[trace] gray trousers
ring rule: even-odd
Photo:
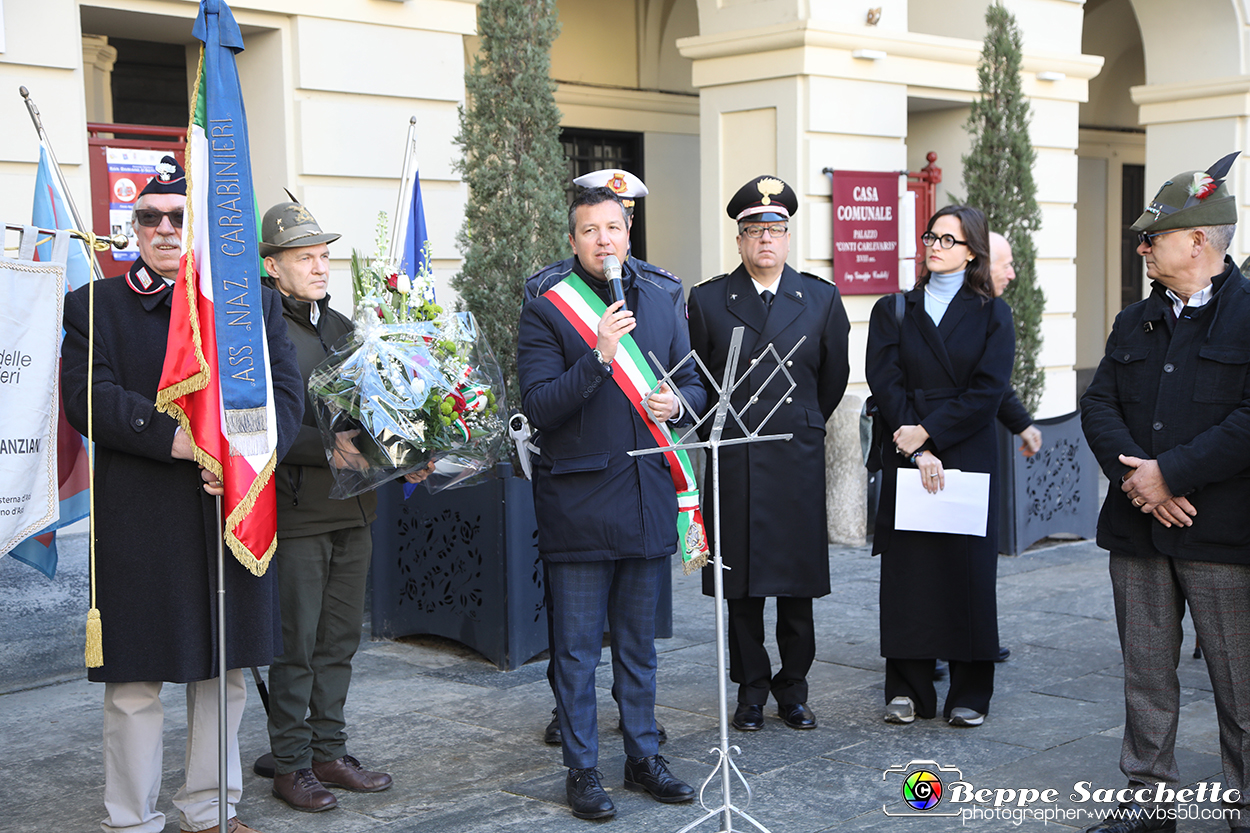
[[[1120,766],[1131,784],[1178,786],[1180,776],[1174,753],[1179,709],[1179,682],[1176,671],[1182,646],[1182,620],[1187,602],[1208,668],[1218,717],[1225,788],[1239,789],[1243,800],[1231,806],[1241,810],[1241,819],[1230,818],[1230,826],[1250,826],[1250,781],[1246,776],[1250,755],[1250,566],[1175,559],[1156,553],[1133,555],[1111,552],[1110,571],[1125,672],[1126,725]]]
[[[283,774],[311,767],[312,761],[327,762],[347,755],[344,707],[351,678],[353,658],[361,638],[364,599],[371,552],[370,527],[363,526],[314,535],[280,539],[273,561],[279,592],[284,651],[269,668],[270,712],[268,726],[276,773]]]

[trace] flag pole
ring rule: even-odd
[[[218,495],[215,499],[217,530],[217,591],[218,603],[217,630],[218,652],[218,765],[219,833],[228,832],[228,818],[229,808],[227,800],[228,784],[228,734],[226,730],[227,720],[226,670],[225,583],[225,566],[222,496]]]
[[[90,232],[90,226],[84,224],[79,214],[58,160],[42,124],[40,110],[31,98],[28,88],[20,85],[19,90],[36,130],[41,143],[46,149],[51,159],[53,169],[59,182],[76,229],[86,232]],[[88,251],[95,280],[105,278],[92,246],[84,246]]]
[[[407,223],[407,212],[411,210],[411,201],[410,184],[416,173],[415,157],[416,153],[416,129],[417,119],[415,115],[410,118],[405,147],[405,154],[402,168],[395,212],[391,229],[391,233],[387,256],[390,263],[398,263],[402,255],[401,249],[403,245],[401,234]]]

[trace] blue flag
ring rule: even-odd
[[[419,174],[419,169],[413,176],[412,193],[406,227],[403,252],[400,265],[403,271],[411,277],[414,285],[424,284],[432,273],[432,256],[425,221]],[[428,300],[434,301],[433,286],[429,283]]]
[[[87,517],[89,508],[88,455],[86,441],[68,424],[62,407],[58,422],[57,454],[58,462],[59,519],[14,547],[8,555],[40,571],[50,579],[54,577],[58,561],[55,531]],[[41,142],[32,213],[32,224],[45,230],[72,229],[74,225],[66,196],[63,192],[46,149]],[[79,241],[72,240],[69,247],[66,269],[66,292],[85,285],[92,277],[91,265],[84,247]],[[42,262],[51,261],[51,240],[37,246],[35,259]]]
[[[255,202],[252,183],[247,124],[235,56],[244,49],[242,35],[225,0],[202,0],[192,35],[204,43],[203,95],[196,98],[203,108],[208,170],[197,172],[198,181],[207,187],[208,227],[211,238],[209,264],[195,264],[201,274],[210,266],[218,353],[228,357],[264,357],[265,349]],[[252,360],[220,375],[224,428],[233,453],[243,457],[264,452],[267,446],[266,427],[268,400],[267,379]]]

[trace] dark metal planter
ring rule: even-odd
[[[430,494],[421,487],[405,502],[401,482],[389,483],[378,490],[378,518],[372,528],[372,635],[379,639],[428,633],[449,638],[473,648],[503,670],[515,670],[548,647],[544,591],[545,573],[537,551],[537,530],[530,482],[513,476],[510,464],[500,463],[494,477],[476,485]],[[657,619],[657,636],[672,636],[671,581],[662,586]]]
[[[1098,470],[1096,461],[1084,437],[1078,411],[1066,415],[1035,422],[1043,434],[1043,447],[1033,458],[1025,458],[1018,450],[1020,440],[998,423],[1000,465],[999,492],[1000,505],[999,552],[1015,556],[1043,538],[1059,532],[1091,539],[1095,537],[1098,512]]]

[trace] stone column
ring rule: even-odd
[[[117,50],[109,44],[106,36],[82,34],[83,71],[86,118],[88,122],[113,122],[111,75],[117,56]]]
[[[865,543],[867,532],[867,474],[863,461],[860,437],[859,418],[863,400],[854,394],[846,394],[825,426],[827,433],[825,442],[827,531],[829,543],[860,547]]]

